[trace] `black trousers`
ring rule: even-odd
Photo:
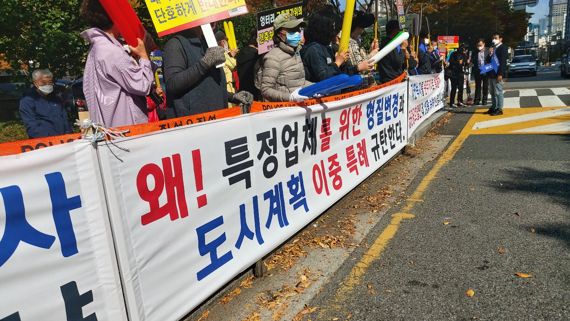
[[[474,100],[477,104],[477,102],[481,102],[486,105],[488,94],[489,86],[488,81],[488,77],[485,75],[481,75],[476,73],[475,76],[475,96]]]
[[[463,103],[463,95],[464,75],[462,74],[457,74],[450,78],[451,82],[450,103],[450,104],[454,104],[455,103],[456,93],[457,95],[457,100],[458,104],[459,102]]]

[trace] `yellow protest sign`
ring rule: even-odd
[[[248,12],[246,5],[245,0],[145,0],[154,25],[159,36],[163,36],[187,29],[199,26],[204,24],[222,20],[244,14]]]

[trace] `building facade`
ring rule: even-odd
[[[550,34],[555,35],[559,32],[563,37],[566,33],[566,26],[568,3],[570,2],[567,0],[550,0],[550,9],[549,16]]]

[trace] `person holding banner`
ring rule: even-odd
[[[265,101],[302,101],[309,98],[299,94],[300,88],[312,84],[305,79],[305,69],[299,52],[301,47],[301,41],[302,37],[300,28],[304,27],[304,21],[288,13],[278,15],[274,22],[274,40],[275,47],[268,52],[263,58],[261,85],[261,93]]]
[[[121,35],[107,13],[98,0],[83,0],[81,7],[80,14],[91,28],[82,32],[81,36],[90,42],[91,46],[87,57],[83,79],[83,88],[91,120],[106,127],[114,127],[144,123],[148,121],[147,112],[146,97],[149,93],[154,78],[146,46],[139,37],[137,47],[129,46],[130,55],[118,39]]]
[[[215,67],[225,63],[225,49],[219,46],[208,48],[204,35],[200,26],[190,29],[181,31],[166,43],[163,54],[164,76],[166,83],[166,92],[168,105],[167,118],[173,118],[198,114],[227,108],[229,102],[241,104],[247,108],[254,101],[251,93],[243,91],[234,94],[228,93],[226,79],[222,68]]]
[[[350,57],[348,51],[340,52],[335,54],[331,45],[339,32],[341,27],[341,18],[330,5],[309,16],[308,27],[305,31],[308,43],[301,51],[302,60],[305,67],[305,76],[307,80],[316,83],[342,73],[353,75],[360,72],[373,69],[374,64],[366,62],[358,66],[352,66],[346,63]]]
[[[493,116],[504,114],[502,113],[503,106],[504,94],[503,90],[504,82],[503,78],[506,74],[507,54],[508,54],[506,46],[502,44],[503,39],[502,35],[497,32],[493,34],[493,40],[494,50],[490,60],[491,64],[493,64],[493,69],[488,73],[490,90],[492,101],[492,107],[486,112]]]
[[[365,69],[360,73],[365,74],[369,74],[368,66],[368,62],[378,51],[378,40],[373,40],[369,53],[366,53],[364,49],[361,46],[361,38],[366,28],[371,27],[374,23],[374,17],[372,14],[368,14],[361,11],[357,11],[353,18],[353,21],[351,27],[351,33],[349,41],[349,61],[350,65],[358,67],[361,64],[365,64],[361,69]]]
[[[380,61],[378,65],[379,65],[380,82],[385,83],[397,78],[404,72],[405,54],[400,46],[399,46],[391,52]],[[381,44],[381,48],[386,46],[392,39],[396,37],[400,31],[400,23],[396,20],[389,20],[386,25],[386,31],[387,37]]]

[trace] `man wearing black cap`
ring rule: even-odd
[[[403,51],[399,45],[398,47],[391,52],[389,54],[379,61],[379,67],[380,81],[383,83],[390,81],[400,76],[403,72],[404,60],[405,56]],[[386,25],[386,30],[387,38],[382,42],[381,47],[386,46],[400,31],[400,25],[398,21],[394,20],[389,20]]]

